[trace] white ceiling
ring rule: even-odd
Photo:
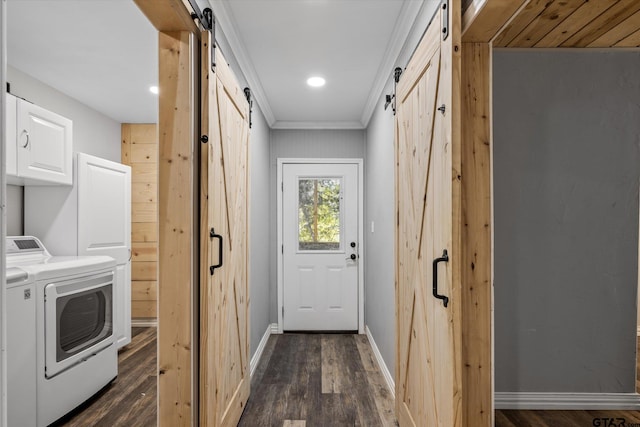
[[[367,125],[384,84],[388,82],[399,53],[424,0],[208,0],[233,50],[270,125],[275,128],[363,128]],[[320,89],[308,87],[305,82],[312,75],[320,75],[327,80],[326,86]]]
[[[424,0],[197,0],[201,6],[210,3],[232,49],[270,126],[277,128],[365,128],[393,69],[398,54]],[[147,89],[157,81],[157,34],[131,0],[8,0],[8,63],[13,66],[120,122],[154,122],[157,116],[157,98]],[[328,82],[323,89],[311,89],[304,83],[310,75],[322,75]]]
[[[157,84],[157,32],[131,0],[7,0],[7,63],[119,122],[143,123],[157,121],[157,96],[149,93],[149,86]]]

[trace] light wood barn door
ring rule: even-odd
[[[443,41],[443,28],[448,10],[441,6],[402,76],[397,88],[396,143],[396,200],[398,217],[396,235],[396,293],[397,333],[396,408],[400,426],[461,427],[460,331],[458,327],[460,315],[459,291],[456,287],[455,269],[459,262],[458,245],[454,238],[454,226],[459,210],[456,198],[459,193],[459,155],[453,151],[460,145],[453,140],[454,109],[459,108],[451,95],[459,60],[454,55],[452,27],[447,38]]]
[[[211,34],[204,31],[202,39],[202,132],[209,140],[201,145],[202,178],[201,187],[202,225],[201,264],[200,391],[200,424],[204,426],[236,426],[248,399],[250,388],[249,355],[249,338],[248,237],[248,169],[249,107],[244,95],[219,49],[215,49],[215,73],[211,69]]]

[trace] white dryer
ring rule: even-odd
[[[8,425],[20,425],[47,426],[75,408],[101,389],[117,376],[117,353],[114,331],[114,294],[115,260],[107,256],[52,256],[36,237],[7,237],[7,338],[6,345],[8,378],[7,389],[8,411]]]

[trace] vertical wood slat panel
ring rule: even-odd
[[[461,237],[462,257],[462,269],[463,387],[465,395],[463,410],[466,425],[493,426],[492,316],[493,311],[491,265],[492,248],[491,241],[491,140],[491,49],[489,44],[464,43],[462,50],[462,129],[462,223]]]
[[[160,426],[186,426],[195,425],[195,410],[197,406],[193,395],[194,345],[192,333],[193,323],[193,293],[198,284],[194,282],[194,240],[195,236],[194,211],[198,197],[194,193],[194,178],[197,168],[192,147],[195,140],[194,118],[196,113],[193,101],[194,71],[196,60],[194,50],[194,36],[188,32],[160,32],[159,37],[159,174],[159,282],[158,297],[159,301],[158,358],[158,422]]]
[[[157,318],[157,293],[156,289],[146,293],[135,292],[135,288],[151,283],[156,288],[157,246],[157,163],[158,141],[156,124],[142,124],[124,123],[122,127],[122,163],[127,164],[132,167],[132,173],[139,177],[144,175],[144,182],[132,182],[131,198],[132,202],[132,292],[131,296],[132,306],[131,315],[133,319],[140,318]]]
[[[121,154],[121,161],[123,164],[130,165],[131,149],[131,125],[124,122],[121,126],[122,139]]]

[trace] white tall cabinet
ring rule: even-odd
[[[25,234],[37,236],[53,255],[107,255],[113,257],[117,264],[117,279],[114,300],[114,327],[119,348],[131,342],[131,168],[125,165],[82,153],[77,153],[74,159],[75,178],[72,187],[58,187],[26,186],[24,192],[25,215],[24,222]]]

